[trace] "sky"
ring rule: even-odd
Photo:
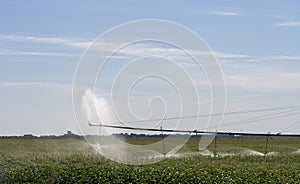
[[[34,0],[24,1],[14,1],[2,0],[0,6],[0,135],[21,135],[29,133],[37,135],[48,134],[64,134],[68,129],[76,133],[82,133],[77,125],[73,110],[72,97],[72,86],[77,64],[87,48],[95,39],[108,30],[125,22],[146,19],[158,19],[170,21],[180,24],[190,29],[202,38],[215,55],[223,72],[227,90],[226,111],[231,111],[291,106],[300,104],[300,4],[298,0],[236,1],[156,1],[143,2],[135,0],[123,1],[47,1],[43,2]],[[120,57],[116,57],[110,61],[96,86],[96,95],[110,105],[110,87],[117,71],[136,55],[141,56],[146,53],[168,52],[172,56],[171,48],[165,45],[149,43],[141,43],[127,47],[120,53]],[[162,97],[170,104],[166,116],[173,116],[179,112],[176,100],[176,93],[172,92],[172,87],[157,79],[153,79],[137,86],[131,98],[136,105],[135,109],[141,118],[149,118],[148,100],[158,96]],[[295,114],[275,119],[258,121],[230,126],[224,126],[219,129],[231,131],[274,132],[300,133],[300,115],[294,110]],[[207,84],[203,87],[203,74],[194,68],[183,64],[198,86],[200,100],[205,108],[210,107],[205,105],[210,97]],[[154,98],[153,112],[155,117],[161,116],[164,108],[164,101]],[[253,117],[266,115],[253,113],[234,117],[225,117],[224,124]],[[155,68],[169,72],[163,65],[157,64]],[[190,104],[184,109],[191,108],[195,104]],[[142,66],[137,70],[144,71]],[[191,99],[186,103],[193,103]]]

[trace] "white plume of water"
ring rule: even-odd
[[[92,111],[89,103],[88,98],[85,94],[82,98],[82,106],[86,114],[87,118],[87,119],[90,123],[91,119],[91,115]]]
[[[87,89],[84,94],[82,98],[82,105],[87,117],[87,118],[89,122],[97,124],[104,123],[108,124],[107,123],[115,121],[115,120],[112,109],[108,103],[105,98],[98,96],[90,89]]]
[[[265,154],[254,150],[249,149],[245,149],[241,152],[241,156],[265,156]]]
[[[279,156],[281,154],[278,152],[270,152],[265,155],[267,156]]]
[[[300,149],[295,150],[297,151],[291,152],[294,154],[300,155]]]
[[[91,146],[98,152],[102,155],[118,162],[125,163],[135,164],[146,163],[152,163],[163,159],[166,157],[171,157],[176,156],[176,152],[183,146],[180,141],[165,141],[164,144],[168,147],[174,147],[170,150],[164,150],[167,152],[164,154],[161,148],[163,143],[159,142],[147,145],[135,145],[129,144],[117,137],[112,136],[113,131],[123,131],[121,130],[116,130],[109,128],[91,126],[93,127],[88,127],[90,131],[94,135],[99,135],[99,140],[95,142],[90,142]],[[91,89],[87,89],[84,93],[82,100],[82,107],[85,113],[87,120],[88,121],[93,124],[112,124],[113,122],[117,122],[111,106],[105,98],[96,95]],[[112,135],[108,136],[103,137],[103,135]],[[176,145],[173,145],[169,142],[171,142]]]
[[[214,153],[213,153],[207,149],[201,149],[203,150],[199,150],[199,154],[203,156],[208,156],[213,157],[214,155]]]
[[[164,155],[158,152],[146,148],[142,149],[137,145],[133,145],[129,144],[124,141],[120,140],[120,137],[114,137],[112,134],[114,130],[109,128],[101,127],[89,127],[90,133],[91,134],[100,136],[98,142],[87,140],[91,145],[94,149],[102,155],[106,157],[121,163],[134,164],[139,164],[144,162],[148,163],[149,161],[153,162],[164,158]],[[113,113],[112,108],[106,99],[100,96],[97,96],[91,89],[87,89],[84,94],[82,98],[82,107],[86,115],[87,120],[94,124],[111,124],[117,121]],[[102,136],[107,135],[109,136]]]
[[[177,146],[168,152],[166,155],[168,157],[176,156],[176,153],[180,150],[183,145],[179,145]]]

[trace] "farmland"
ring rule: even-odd
[[[300,144],[300,139],[270,139],[268,147],[268,153],[278,153],[267,157],[256,154],[239,154],[247,150],[252,153],[263,153],[265,150],[265,139],[256,138],[240,139],[231,139],[219,138],[217,142],[216,152],[221,156],[214,157],[199,155],[194,155],[178,157],[171,157],[155,164],[135,166],[129,165],[123,165],[107,159],[96,153],[84,140],[76,139],[0,139],[0,183],[300,183],[300,154],[299,152]],[[184,153],[197,153],[199,139],[193,138],[178,152]],[[140,139],[127,139],[128,142],[135,144],[147,143],[154,140]],[[214,145],[214,141],[207,149],[213,153]],[[232,153],[227,155],[223,153]]]

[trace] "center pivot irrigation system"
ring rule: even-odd
[[[170,117],[159,119],[155,119],[141,120],[125,122],[118,122],[103,124],[104,123],[97,124],[93,124],[88,120],[88,125],[92,127],[99,127],[128,130],[137,130],[155,132],[183,133],[193,134],[191,133],[200,134],[224,135],[243,136],[256,136],[279,137],[300,137],[300,134],[283,133],[294,128],[294,129],[299,127],[300,120],[294,123],[288,127],[283,131],[276,133],[262,133],[240,132],[214,131],[198,130],[187,130],[167,129],[163,129],[162,126],[159,128],[148,128],[142,127],[124,126],[127,124],[158,121],[158,120],[163,121],[181,119],[195,118],[200,117],[214,116],[229,115],[240,114],[253,113],[266,112],[279,111],[271,113],[237,121],[228,122],[223,124],[223,127],[241,124],[244,124],[252,122],[278,118],[296,115],[300,114],[299,109],[300,111],[300,105],[296,105],[292,106],[289,106],[273,108],[255,109],[251,110],[241,111],[226,112],[223,114],[205,114],[192,116]],[[217,128],[216,126],[212,128]]]

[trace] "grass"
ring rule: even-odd
[[[273,139],[269,140],[268,152],[279,152],[280,156],[272,156],[268,157],[258,156],[237,156],[215,157],[195,156],[176,158],[168,158],[160,162],[154,164],[138,166],[124,165],[106,159],[99,155],[83,140],[61,139],[0,139],[0,183],[300,183],[300,155],[291,153],[300,148],[300,139]],[[238,152],[243,149],[256,150],[254,151],[264,152],[266,139],[217,139],[217,153],[234,152]],[[180,152],[193,152],[197,151],[199,139],[190,139]],[[127,142],[138,144],[147,143],[154,140],[142,139],[128,139]],[[213,143],[207,148],[212,151],[215,148]]]

